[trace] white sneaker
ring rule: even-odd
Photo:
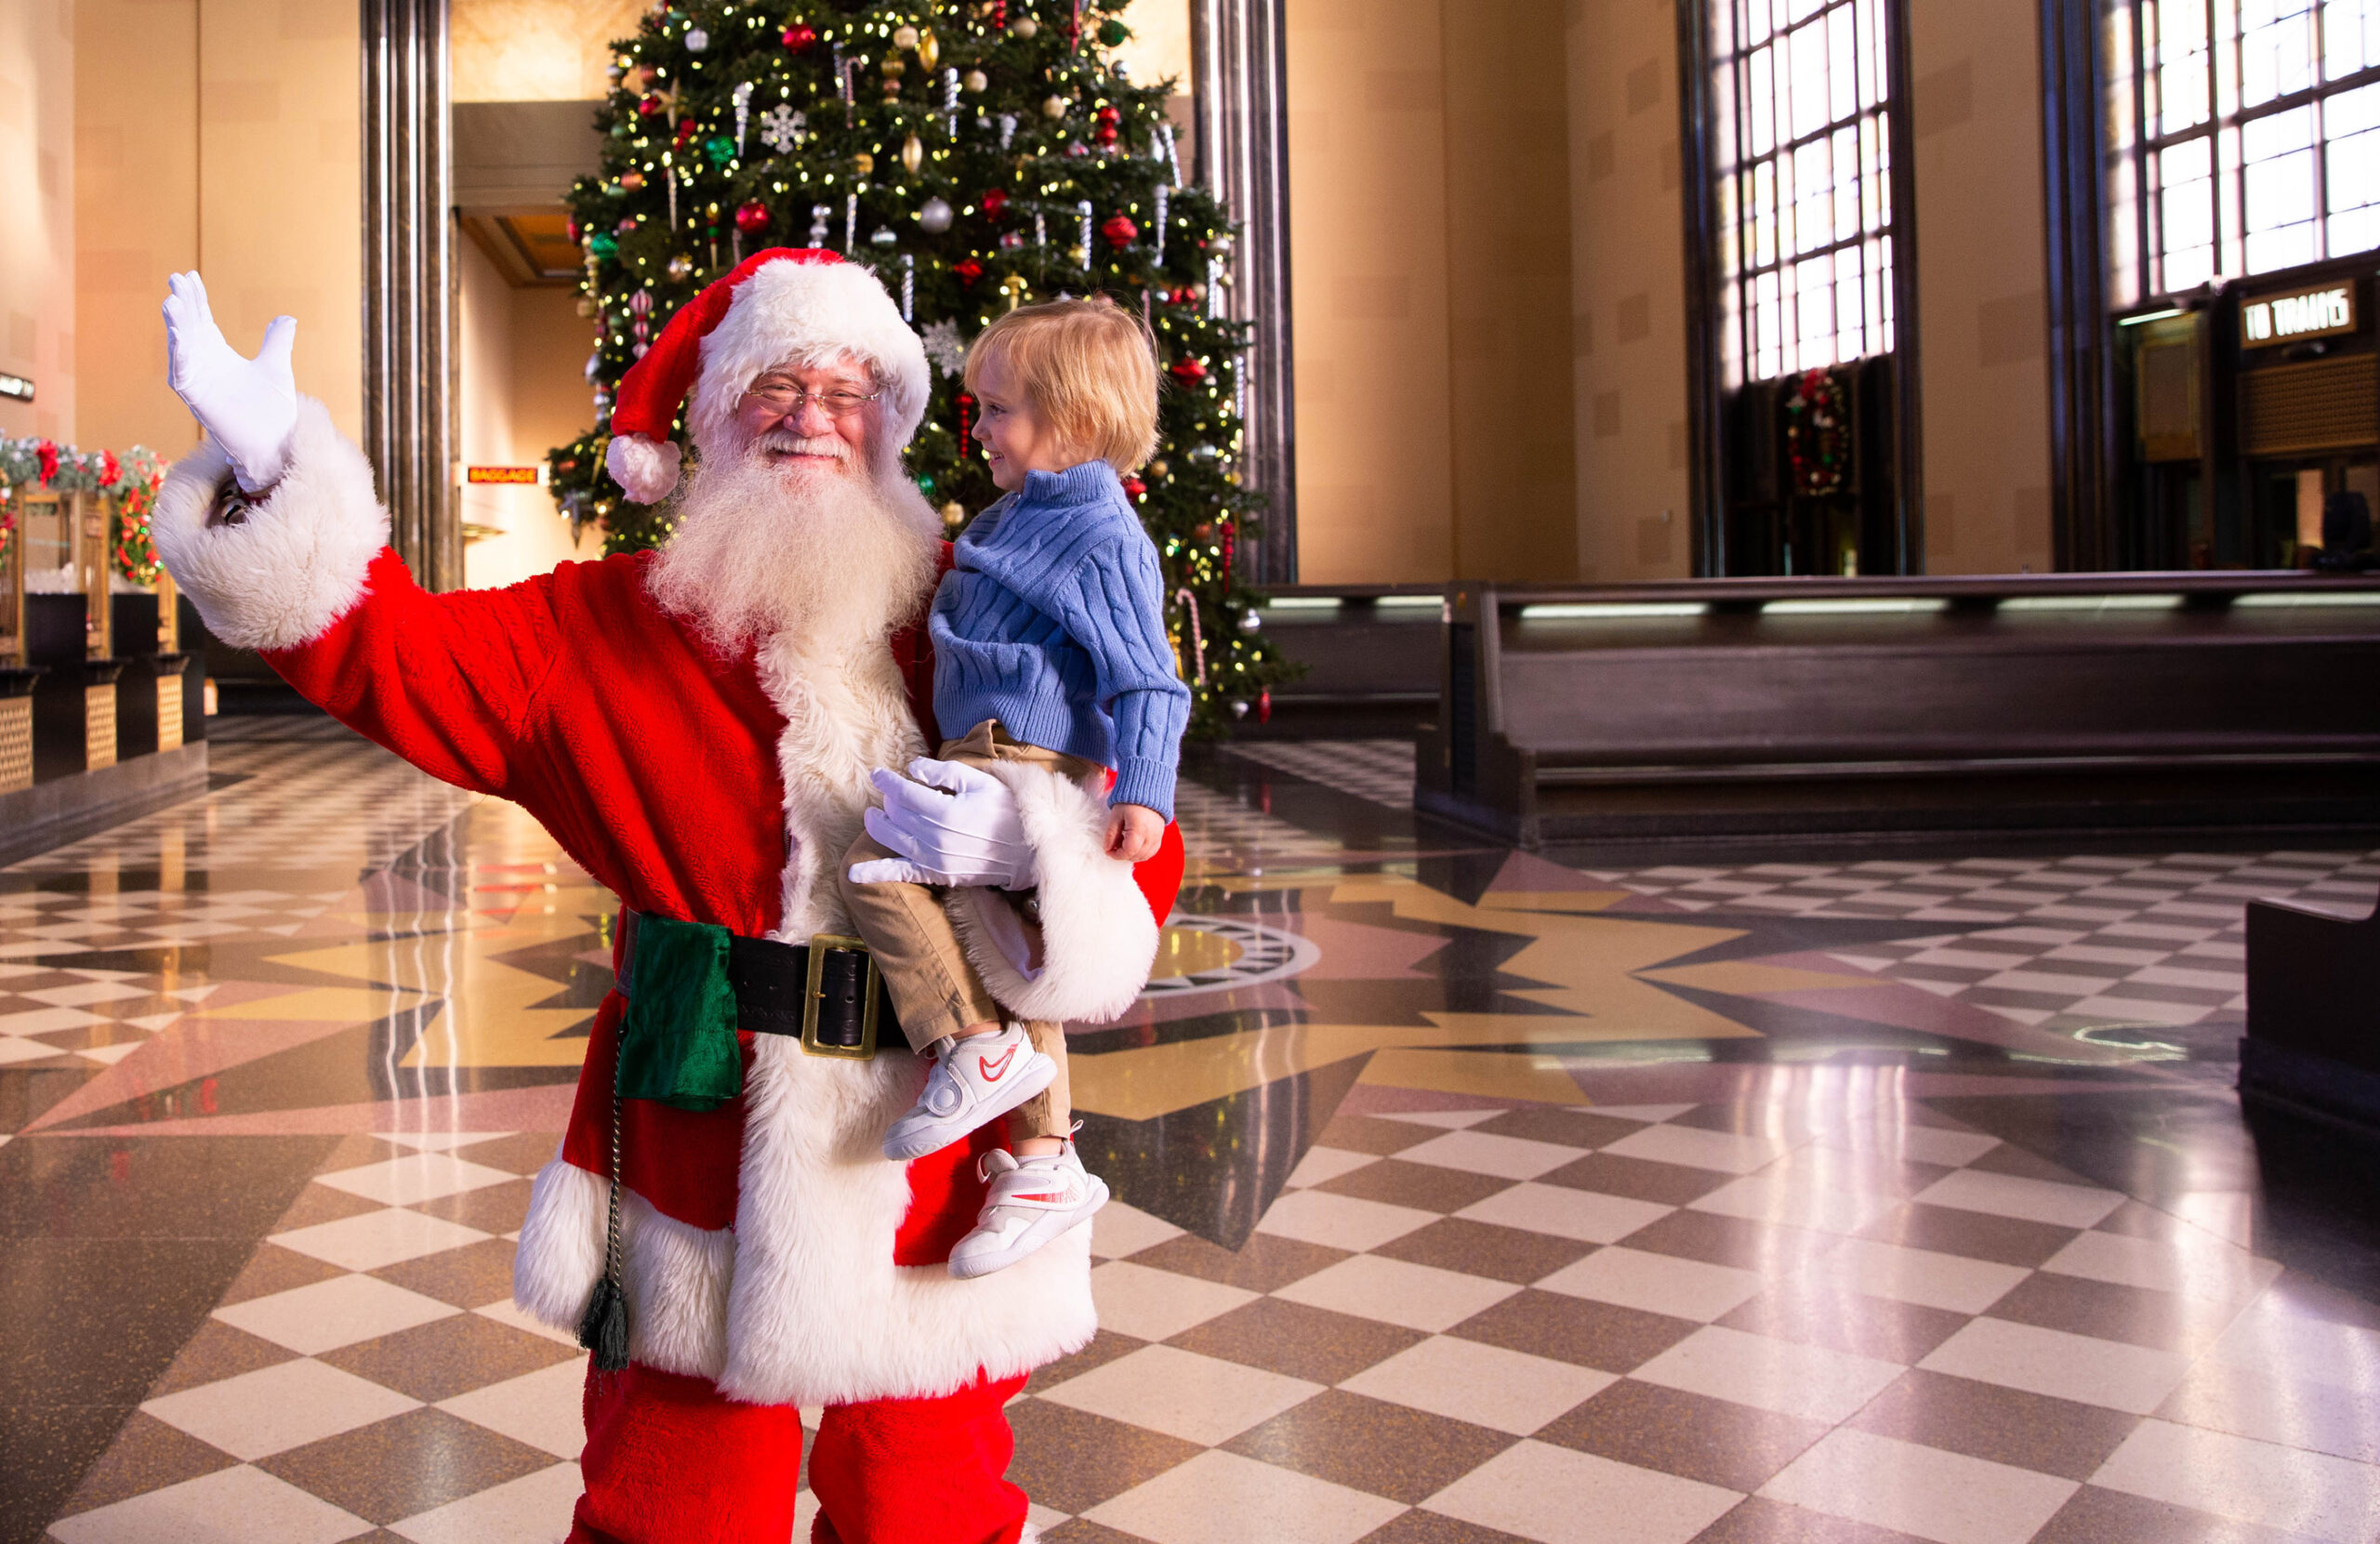
[[[989,1151],[979,1162],[979,1173],[989,1182],[990,1192],[975,1228],[954,1247],[947,1264],[951,1275],[964,1279],[982,1276],[1016,1263],[1051,1240],[1090,1219],[1110,1197],[1104,1182],[1083,1168],[1071,1140],[1059,1154],[1032,1155],[1020,1160],[1005,1150]]]
[[[1010,1023],[995,1034],[948,1041],[934,1062],[925,1085],[913,1109],[893,1123],[882,1142],[885,1157],[902,1163],[935,1152],[1048,1089],[1058,1070],[1054,1061],[1032,1047],[1023,1024]]]

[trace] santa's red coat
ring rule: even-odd
[[[844,930],[830,875],[864,804],[866,769],[932,748],[931,661],[921,630],[896,635],[890,656],[830,671],[789,644],[723,659],[648,595],[650,554],[571,564],[508,589],[434,595],[422,591],[392,551],[361,458],[309,402],[283,484],[236,528],[205,524],[220,456],[195,455],[178,468],[160,503],[160,546],[219,637],[258,647],[305,696],[435,777],[522,804],[594,878],[638,910],[760,936]],[[712,1379],[737,1399],[809,1404],[925,1396],[1025,1370],[1081,1345],[1093,1330],[1083,1232],[982,1283],[955,1283],[939,1266],[982,1205],[973,1159],[993,1132],[898,1169],[868,1151],[923,1076],[916,1058],[892,1054],[865,1064],[804,1055],[786,1037],[745,1035],[746,1093],[700,1115],[638,1100],[624,1102],[625,1273],[639,1363]],[[614,992],[599,1010],[562,1152],[538,1178],[515,1273],[522,1308],[556,1325],[574,1326],[602,1267],[613,1062],[624,999]],[[1161,917],[1182,874],[1177,833],[1161,854],[1125,881]],[[1050,870],[1074,834],[1036,828]],[[831,724],[835,734],[789,732],[790,718]]]

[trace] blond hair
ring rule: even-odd
[[[1130,474],[1154,455],[1157,442],[1158,379],[1154,338],[1144,320],[1103,295],[1087,299],[1067,299],[1018,308],[994,320],[972,342],[963,377],[969,390],[975,391],[985,367],[995,361],[1065,446],[1108,463],[1120,475]]]

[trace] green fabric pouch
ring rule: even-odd
[[[736,1003],[729,977],[730,934],[725,928],[642,915],[638,917],[628,1009],[622,1023],[616,1090],[620,1098],[650,1099],[695,1113],[714,1109],[741,1092],[741,1065]]]

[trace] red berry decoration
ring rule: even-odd
[[[1120,249],[1130,246],[1138,234],[1138,229],[1130,218],[1119,213],[1103,223],[1101,231],[1112,246]]]
[[[980,202],[986,218],[998,218],[1009,201],[1009,196],[1003,189],[995,188],[985,192]]]
[[[784,46],[790,51],[798,53],[807,49],[815,42],[817,34],[813,27],[800,23],[796,23],[785,29],[781,34],[781,41]]]
[[[953,265],[951,271],[966,284],[972,286],[982,275],[983,268],[980,262],[969,257]]]
[[[1185,355],[1175,362],[1170,368],[1170,374],[1185,385],[1195,384],[1205,379],[1209,373],[1203,363],[1194,357]]]
[[[734,222],[739,231],[747,234],[754,234],[767,228],[771,218],[768,208],[760,201],[747,201],[734,210]]]

